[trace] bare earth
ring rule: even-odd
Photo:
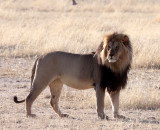
[[[157,130],[160,129],[160,102],[158,105],[157,101],[156,104],[148,106],[147,110],[145,105],[143,109],[144,102],[147,104],[150,98],[150,91],[147,92],[148,98],[147,95],[144,101],[140,100],[136,108],[136,104],[134,102],[138,102],[139,96],[136,100],[136,94],[139,91],[134,92],[133,103],[129,102],[127,107],[127,100],[129,100],[131,95],[126,92],[135,87],[132,91],[136,91],[140,86],[143,90],[143,91],[152,90],[156,91],[157,95],[155,99],[157,99],[160,101],[160,70],[154,69],[132,69],[129,75],[129,81],[126,90],[124,90],[122,95],[125,95],[125,100],[122,98],[120,109],[120,113],[126,116],[126,119],[112,119],[111,108],[109,102],[107,101],[109,105],[106,105],[105,113],[109,116],[109,120],[101,120],[97,118],[96,109],[95,94],[93,89],[83,91],[71,89],[65,86],[62,92],[60,103],[60,107],[63,112],[69,114],[69,118],[61,118],[54,112],[49,104],[50,98],[49,100],[50,93],[48,88],[42,93],[34,103],[32,109],[33,113],[37,115],[35,118],[27,118],[25,115],[25,104],[15,104],[13,101],[13,96],[16,95],[21,99],[22,99],[28,95],[30,87],[30,79],[31,69],[36,58],[29,59],[19,58],[0,58],[0,94],[1,96],[0,101],[0,129],[64,129],[98,129],[96,130],[103,129],[153,129]],[[106,95],[106,101],[108,98]],[[143,105],[138,105],[141,103]],[[126,104],[126,106],[122,103]],[[146,89],[151,88],[153,89]]]

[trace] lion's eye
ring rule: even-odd
[[[115,49],[117,51],[119,48],[117,45]]]

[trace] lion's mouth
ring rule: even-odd
[[[111,57],[110,55],[108,59],[109,63],[115,63],[117,61],[113,56]]]
[[[117,61],[114,59],[109,59],[109,63],[115,63]]]

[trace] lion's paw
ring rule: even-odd
[[[67,114],[61,114],[60,117],[69,117],[69,115]]]
[[[109,119],[108,116],[107,117],[104,113],[100,113],[99,115],[98,113],[98,118],[102,120],[104,119],[108,120]]]
[[[126,117],[122,115],[114,115],[114,118],[117,119],[126,119]]]
[[[36,116],[36,114],[28,114],[27,117],[30,117],[35,118]]]

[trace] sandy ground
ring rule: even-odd
[[[93,95],[90,97],[94,99],[88,99],[88,101],[83,101],[81,97],[81,93],[83,96],[87,93],[94,93],[93,89],[82,91],[71,89],[64,87],[62,97],[60,102],[60,106],[62,111],[69,114],[69,118],[61,118],[56,115],[49,104],[49,89],[47,88],[38,98],[35,102],[32,109],[37,116],[34,118],[27,118],[25,115],[25,104],[15,104],[13,101],[13,96],[16,95],[21,99],[29,93],[31,68],[32,68],[35,58],[30,59],[18,58],[14,59],[6,58],[0,58],[0,104],[0,130],[7,129],[73,129],[71,130],[80,129],[116,129],[149,129],[153,129],[157,130],[160,129],[160,108],[144,109],[140,109],[124,108],[124,107],[120,109],[120,113],[126,116],[126,119],[121,119],[117,120],[112,118],[111,109],[109,106],[104,112],[109,116],[109,120],[101,120],[97,118],[96,109],[95,107],[96,105],[94,100],[92,105],[88,105],[91,101],[95,99]],[[132,69],[129,75],[129,80],[127,88],[128,89],[135,84],[135,87],[148,87],[150,86],[157,90],[156,91],[160,93],[160,70],[152,69]],[[73,97],[75,96],[71,96],[68,99],[65,91],[70,91],[70,96],[74,92],[76,98]],[[82,107],[83,102],[86,102],[84,106]]]

